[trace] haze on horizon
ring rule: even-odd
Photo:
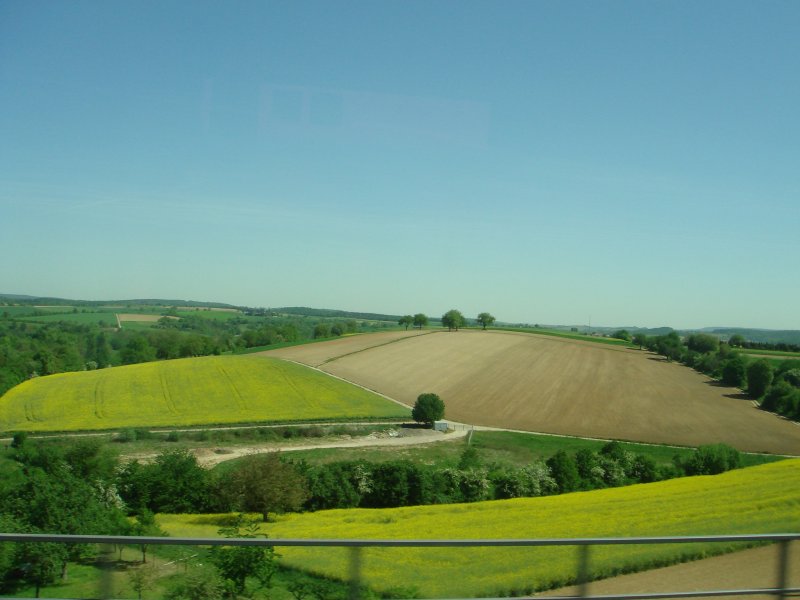
[[[9,0],[0,4],[0,292],[81,299],[176,298],[256,306],[304,306],[395,314],[421,311],[436,317],[454,306],[470,317],[486,309],[504,322],[690,328],[713,326],[800,329],[800,282],[793,263],[800,255],[800,36],[800,4],[793,2],[469,2],[237,2],[50,3]]]

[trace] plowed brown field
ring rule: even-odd
[[[668,363],[652,353],[554,337],[506,332],[460,331],[418,335],[402,332],[360,336],[273,351],[266,354],[303,362],[411,405],[421,392],[436,392],[446,402],[448,418],[472,424],[558,434],[694,446],[706,443],[724,442],[745,451],[800,455],[800,426],[757,409],[735,389],[722,387],[684,366]]]

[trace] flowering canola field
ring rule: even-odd
[[[648,484],[547,497],[464,504],[384,509],[350,509],[281,516],[262,527],[273,538],[471,539],[646,536],[789,532],[800,532],[800,460],[787,460],[712,476],[692,477]],[[361,569],[368,585],[380,590],[415,587],[425,597],[463,597],[530,592],[572,582],[576,574],[576,547],[544,548],[383,548],[365,549]],[[636,570],[732,549],[718,544],[671,545],[592,547],[590,567],[593,578],[608,576],[627,570]],[[285,564],[337,578],[347,578],[347,549],[276,548]],[[209,515],[161,515],[158,522],[174,536],[214,536],[219,522]]]
[[[377,395],[303,366],[275,359],[249,356],[213,356],[146,363],[78,373],[66,373],[31,379],[8,391],[0,400],[0,431],[52,431],[113,429],[122,427],[175,426],[252,422],[349,418],[406,417],[411,411]]]

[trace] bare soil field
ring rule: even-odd
[[[617,577],[590,583],[588,592],[592,595],[609,595],[647,593],[687,592],[706,590],[730,590],[752,588],[774,588],[777,584],[778,546],[766,546],[725,555]],[[800,545],[796,541],[790,548],[788,584],[792,588],[800,585],[800,561],[796,557]],[[541,596],[573,596],[579,593],[577,586],[553,590]],[[766,595],[748,596],[733,596],[725,598],[771,598]]]
[[[310,366],[317,367],[331,360],[357,352],[391,343],[408,338],[432,333],[430,331],[411,330],[407,331],[392,331],[340,337],[329,341],[290,347],[258,353],[264,355],[296,361]]]
[[[120,321],[125,322],[157,322],[163,315],[148,314],[126,313],[121,313],[116,315]]]
[[[368,335],[265,353],[309,364],[412,406],[420,392],[437,392],[447,405],[447,418],[471,424],[557,434],[691,446],[722,441],[744,451],[800,455],[800,426],[755,408],[737,389],[723,387],[687,367],[668,362],[648,352],[581,341],[519,333],[463,330],[456,332],[438,332],[427,335],[383,337]]]

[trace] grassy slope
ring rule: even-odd
[[[365,538],[392,539],[604,537],[789,532],[800,530],[800,460],[788,460],[713,476],[685,478],[658,483],[548,497],[487,502],[465,505],[445,505],[375,510],[363,509],[335,510],[283,516],[263,528],[272,538]],[[383,589],[414,584],[424,596],[458,597],[542,589],[569,582],[575,578],[575,548],[564,547],[537,549],[373,549],[365,552],[363,572],[368,584]],[[711,544],[697,545],[610,546],[594,549],[590,571],[595,578],[729,549]],[[347,554],[344,550],[281,548],[285,563],[336,577],[347,577]],[[159,523],[174,536],[215,536],[219,521],[207,515],[159,516]]]
[[[0,431],[28,430],[35,431],[96,430],[140,426],[177,426],[201,424],[408,416],[409,411],[374,394],[299,365],[262,357],[225,356],[186,359],[139,364],[96,371],[61,374],[29,380],[7,392],[0,400]]]
[[[571,339],[587,341],[609,345],[626,347],[633,346],[631,343],[623,340],[588,335],[560,330],[541,328],[509,327],[491,327],[490,330],[503,331],[508,331],[559,337]]]

